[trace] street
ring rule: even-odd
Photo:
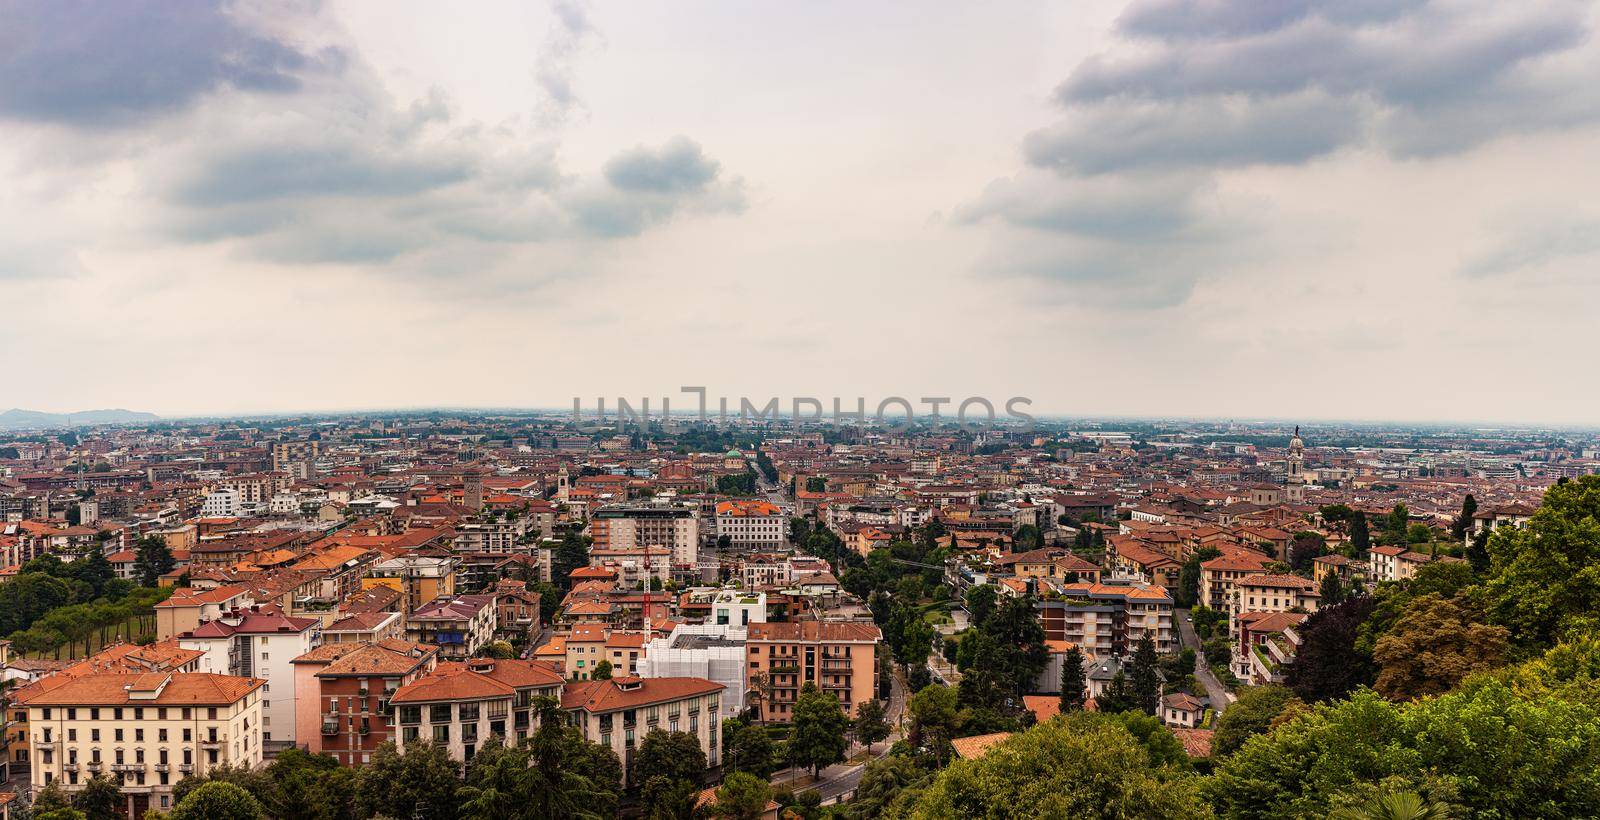
[[[1188,609],[1174,610],[1174,617],[1178,622],[1182,645],[1195,650],[1196,654],[1195,676],[1206,690],[1213,709],[1218,714],[1236,699],[1217,679],[1210,669],[1205,657],[1201,643],[1190,619]]]

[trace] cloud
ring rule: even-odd
[[[596,34],[584,6],[570,0],[557,0],[550,5],[554,20],[542,46],[534,74],[535,80],[543,95],[537,107],[536,114],[542,125],[553,126],[563,124],[581,104],[574,88],[574,62],[588,40],[592,39]]]
[[[1360,136],[1362,107],[1358,101],[1335,99],[1318,92],[1307,92],[1258,102],[1244,97],[1166,101],[1119,101],[1076,107],[1064,121],[1026,137],[1023,152],[1031,165],[1089,175],[1141,167],[1221,167],[1258,164],[1298,164],[1330,153]]]
[[[958,222],[995,230],[994,247],[983,262],[984,273],[1026,276],[1066,288],[1073,298],[1127,309],[1168,306],[1185,298],[1209,277],[1228,277],[1252,240],[1249,228],[1210,197],[1221,181],[1258,169],[1296,169],[1349,152],[1372,150],[1398,157],[1447,157],[1499,138],[1600,122],[1600,55],[1589,45],[1592,8],[1572,0],[1539,0],[1510,4],[1481,0],[1354,0],[1347,2],[1223,0],[1138,0],[1119,17],[1110,47],[1081,61],[1054,91],[1058,120],[1025,136],[1021,146],[1026,166],[1009,178],[996,181],[957,211]],[[1528,250],[1515,246],[1469,266],[1473,276],[1525,260]],[[1576,237],[1554,243],[1571,247]]]
[[[683,136],[675,136],[659,148],[640,146],[616,155],[604,165],[606,179],[619,190],[659,193],[684,193],[700,191],[717,176],[720,164],[705,155],[699,145]]]
[[[182,110],[203,95],[223,88],[279,94],[300,90],[305,75],[339,71],[346,57],[337,48],[309,52],[298,46],[243,27],[220,0],[176,4],[154,0],[132,0],[108,4],[74,0],[41,3],[8,3],[0,8],[0,117],[86,126],[126,125],[150,116]]]
[[[680,211],[704,213],[740,213],[748,206],[742,178],[722,179],[720,163],[709,157],[696,142],[677,135],[658,147],[639,146],[619,153],[603,165],[605,185],[586,187],[569,200],[581,224],[594,233],[603,236],[632,236],[654,224],[664,222]]]
[[[1595,263],[1600,262],[1600,221],[1567,217],[1549,219],[1536,226],[1521,229],[1499,242],[1489,250],[1474,257],[1461,267],[1457,274],[1463,278],[1479,280],[1498,279],[1523,273],[1547,271],[1556,266],[1582,260],[1586,261],[1584,273],[1590,281],[1600,281],[1593,273]]]

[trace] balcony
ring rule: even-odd
[[[178,769],[181,774],[189,774],[194,772],[195,768],[193,764],[189,763],[179,764]]]
[[[156,772],[170,772],[170,765],[166,763],[158,763],[153,765]]]
[[[79,769],[79,764],[75,763],[67,763],[63,765],[63,770],[67,772],[77,772]]]
[[[220,736],[213,738],[204,738],[199,741],[200,748],[205,749],[220,749],[226,742],[226,736]]]
[[[321,733],[325,736],[333,736],[339,734],[339,723],[335,720],[323,721]]]
[[[86,765],[88,771],[99,773],[102,770],[104,764],[100,761],[89,761]]]
[[[117,763],[112,765],[111,770],[118,772],[135,772],[144,770],[145,766],[141,764]]]

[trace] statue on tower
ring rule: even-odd
[[[1288,467],[1285,483],[1286,487],[1285,498],[1292,503],[1301,503],[1304,499],[1304,486],[1306,482],[1304,472],[1304,443],[1300,436],[1299,425],[1296,425],[1293,436],[1289,444]]]

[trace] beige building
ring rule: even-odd
[[[563,680],[558,672],[542,661],[477,659],[461,663],[439,663],[433,671],[397,689],[390,699],[394,725],[399,730],[394,740],[402,751],[408,744],[431,741],[445,746],[454,760],[469,761],[484,741],[496,736],[509,743],[519,743],[539,725],[535,700],[542,697],[561,698]]]
[[[611,748],[623,763],[624,786],[636,785],[626,781],[639,746],[651,729],[689,733],[698,739],[710,768],[720,766],[721,704],[722,684],[699,678],[640,678],[630,677],[567,684],[561,699],[561,706],[586,739]]]
[[[1240,579],[1235,584],[1230,607],[1230,624],[1236,629],[1240,615],[1247,612],[1270,613],[1294,611],[1312,612],[1317,609],[1319,596],[1311,580],[1300,576],[1261,574]]]
[[[244,587],[237,584],[207,589],[185,587],[175,590],[171,597],[154,605],[157,622],[157,636],[159,640],[170,639],[178,634],[194,630],[203,622],[216,620],[229,611],[248,608],[255,603],[251,593]]]
[[[837,697],[848,715],[854,716],[857,705],[877,697],[877,648],[882,632],[872,623],[802,621],[749,624],[746,640],[746,686],[751,702],[759,708],[759,720],[767,722],[786,722],[792,720],[794,705],[801,687],[808,682]]]
[[[28,699],[31,753],[31,786],[36,791],[56,782],[71,793],[97,774],[107,774],[121,781],[130,816],[139,817],[148,809],[170,810],[172,785],[189,774],[202,775],[221,765],[256,767],[262,763],[260,690],[263,680],[212,674],[167,672],[135,675],[99,674],[74,678]]]

